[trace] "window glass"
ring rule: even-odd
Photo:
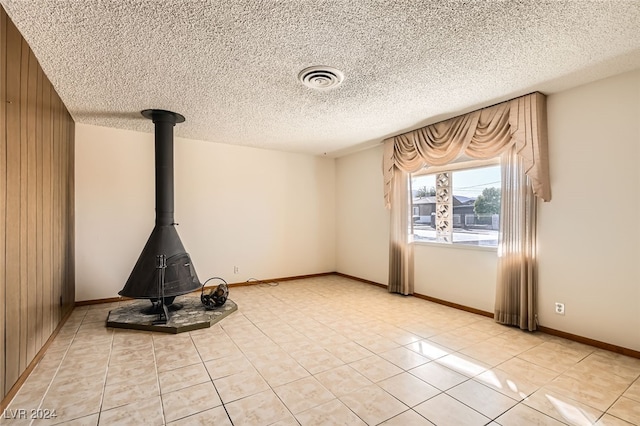
[[[500,165],[447,172],[451,181],[451,197],[445,197],[452,204],[448,206],[440,205],[443,201],[436,198],[436,174],[412,175],[411,181],[412,195],[412,215],[411,232],[415,241],[441,242],[442,238],[438,239],[436,230],[437,226],[442,231],[442,221],[437,222],[437,210],[449,212],[446,221],[450,237],[446,239],[454,244],[462,244],[493,247],[497,247],[500,218],[501,175]]]

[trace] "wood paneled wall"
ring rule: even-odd
[[[75,291],[74,260],[74,122],[43,71],[33,53],[4,10],[0,8],[0,158],[0,395],[4,398],[52,334],[65,314],[73,308]]]

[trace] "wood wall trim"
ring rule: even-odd
[[[546,334],[552,335],[581,343],[627,356],[640,359],[640,351],[635,350],[615,345],[589,338],[562,331],[539,325],[538,330]]]
[[[335,275],[350,279],[364,283],[387,289],[388,287],[387,285],[381,284],[376,282],[361,278],[342,273],[338,272],[334,272]]]
[[[493,318],[495,314],[474,308],[459,304],[417,293],[413,293],[412,296],[425,300],[460,310],[491,318]]]
[[[75,291],[73,162],[74,152],[74,123],[69,113],[46,77],[34,54],[0,5],[0,296],[0,397],[4,397],[32,362],[66,314],[72,310]]]
[[[542,326],[538,326],[538,330],[543,333],[556,336],[620,354],[640,359],[640,351],[630,349],[565,332]],[[275,279],[268,279],[257,281],[230,283],[228,287],[238,287],[272,283],[279,282],[334,275],[382,288],[387,288],[387,286],[373,281],[338,272],[328,272],[315,274],[286,277]],[[495,314],[485,311],[417,293],[411,294],[411,296],[428,301],[456,309],[486,317],[493,318]],[[105,303],[109,303],[127,300],[127,298],[119,297],[90,300],[76,302],[76,306],[84,306]],[[218,284],[205,287],[207,289],[215,288]],[[199,289],[193,293],[199,292]]]
[[[640,351],[635,350],[604,342],[562,331],[539,325],[538,330],[543,333],[563,338],[592,346],[597,348],[606,350],[631,357],[640,359]],[[425,300],[446,306],[487,317],[493,318],[494,314],[489,312],[447,301],[418,293],[414,293],[412,296]],[[334,274],[347,278],[381,287],[387,288],[387,286],[364,279],[337,272]]]
[[[5,247],[6,237],[6,172],[7,168],[6,145],[6,104],[7,100],[6,91],[6,76],[3,71],[6,70],[6,41],[7,15],[0,9],[0,70],[2,70],[0,77],[0,129],[3,129],[0,133],[0,264],[6,257]],[[0,271],[0,317],[2,325],[0,327],[0,375],[5,376],[5,329],[6,285],[4,264]],[[0,398],[5,395],[5,380],[0,378]]]
[[[248,286],[281,282],[313,278],[327,276],[336,274],[334,272],[323,272],[325,273],[320,273],[304,275],[284,277],[277,278],[263,279],[258,280],[253,278],[249,279],[252,281],[237,282],[228,284],[229,287],[235,287]],[[211,286],[207,286],[206,288],[215,288],[219,283],[215,285]],[[197,290],[198,293],[201,290]]]
[[[76,307],[96,305],[97,304],[101,304],[114,303],[127,300],[134,300],[130,298],[124,297],[117,296],[119,297],[104,298],[100,299],[93,299],[75,302],[74,306]]]
[[[5,393],[20,376],[20,338],[19,334],[20,324],[20,268],[18,262],[9,262],[9,256],[20,252],[20,215],[19,208],[10,208],[10,206],[20,206],[20,143],[11,139],[11,135],[20,134],[20,68],[15,66],[8,66],[8,64],[20,64],[22,43],[20,34],[11,21],[7,17],[6,22],[6,53],[6,70],[5,74],[6,82],[6,99],[0,101],[4,103],[6,108],[5,112],[6,116],[5,126],[6,140],[6,204],[5,229],[5,258],[1,260],[4,267],[6,284],[5,295],[5,351],[3,355],[5,359]]]
[[[28,75],[29,47],[25,40],[20,36],[21,50],[19,74],[20,78],[18,107],[19,111],[18,124],[21,133],[14,135],[16,142],[19,136],[19,155],[15,166],[19,168],[19,190],[20,200],[18,230],[19,228],[19,256],[18,261],[19,275],[19,313],[20,317],[19,338],[19,363],[17,373],[18,377],[30,363],[27,357],[27,343],[30,337],[27,332],[28,322],[29,294],[28,287],[29,283],[27,278],[28,268],[28,243],[27,239],[28,229],[28,215],[29,211],[28,198],[28,159],[27,154],[28,148],[27,131],[28,91]],[[11,144],[12,140],[7,142]]]
[[[228,287],[239,287],[273,283],[312,278],[337,274],[334,272],[327,272],[322,273],[285,277],[251,281],[228,283]],[[108,303],[112,303],[127,300],[134,300],[126,297],[113,297],[111,298],[93,299],[75,302],[75,307]],[[206,286],[205,289],[211,289],[215,288],[223,282],[217,281],[214,285]],[[190,293],[199,293],[202,289],[198,289]]]
[[[0,412],[4,411],[15,396],[36,366],[42,359],[46,353],[50,345],[51,345],[73,311],[69,310],[50,336],[24,371],[19,377],[13,386],[8,391],[5,397],[0,402]]]

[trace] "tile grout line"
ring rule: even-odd
[[[485,415],[486,414],[481,413],[465,403],[456,398],[452,395],[448,394],[447,391],[459,385],[457,385],[443,392],[449,396],[453,398],[457,401],[479,413],[484,416],[490,419],[490,422],[496,422],[497,424],[497,419],[509,411],[513,409],[517,406],[523,403],[525,399],[535,392],[542,388],[539,388],[535,391],[528,395],[524,398],[520,400],[516,400],[509,396],[495,390],[481,382],[475,381],[476,382],[490,390],[497,392],[501,395],[510,398],[517,402],[514,405],[492,418]],[[470,379],[462,383],[464,383],[471,380],[487,371],[489,371],[495,368],[499,368],[499,366],[513,359],[518,357],[519,354],[514,356],[486,370],[481,373],[469,378]],[[468,357],[475,360],[472,356],[466,355],[460,352],[463,348],[455,352],[454,352]],[[536,411],[550,418],[554,418],[538,410]],[[527,350],[529,350],[540,346],[543,342]],[[535,409],[524,404],[526,406],[535,410]],[[479,362],[483,362],[482,360],[476,360]],[[527,351],[522,351],[520,354],[525,352]],[[537,365],[540,367],[545,367]]]
[[[155,375],[156,379],[156,383],[158,387],[158,392],[161,404],[160,409],[161,407],[162,426],[167,424],[164,409],[164,401],[160,385],[159,378],[158,365],[156,356],[156,352],[155,341],[153,333],[149,335],[151,336],[152,352],[154,361]]]
[[[249,360],[252,366],[256,371],[268,385],[270,389],[278,399],[293,417],[295,421],[299,423],[295,414],[290,411],[290,410],[275,391],[273,387],[264,377],[260,372],[255,366],[252,361]],[[273,343],[273,344],[282,349],[280,345],[276,342],[271,339],[260,327],[258,324],[245,315],[244,315],[247,320],[257,329],[259,330],[262,335],[263,335]],[[359,418],[364,422],[364,420],[354,412],[339,399],[341,398],[335,395],[334,394],[335,399],[339,401],[348,409],[355,415]],[[310,372],[296,360],[292,358],[297,364],[307,372],[310,376],[311,377],[315,378],[315,375]],[[246,358],[246,353],[242,350],[235,341],[234,342],[239,349],[243,354]],[[302,333],[304,337],[312,341],[310,338]],[[297,309],[295,310],[299,312],[303,315],[303,312]],[[320,322],[314,319],[314,321],[318,322],[320,324],[325,325]],[[244,397],[237,400],[239,400],[249,397],[247,396]],[[312,407],[308,409],[312,409],[316,407]],[[233,341],[233,339],[230,335],[231,340]],[[361,348],[362,346],[360,345],[356,342]],[[349,366],[347,365],[349,364],[345,363],[343,364]],[[283,300],[281,299],[277,299],[281,301]],[[301,331],[297,330],[295,330],[299,332]],[[354,371],[356,371],[357,372],[358,371],[354,369]],[[294,380],[294,382],[296,381],[298,380]],[[318,404],[321,405],[323,404]],[[226,406],[225,409],[226,411]]]
[[[235,344],[238,349],[249,362],[258,375],[263,379],[269,388],[278,399],[292,416],[298,424],[300,424],[295,415],[286,405],[275,391],[273,386],[271,385],[248,357],[244,351],[232,337],[228,335],[227,331],[221,326],[220,328],[225,332],[231,341]],[[242,315],[257,329],[258,329],[263,336],[268,339],[275,345],[282,349],[279,344],[275,342],[253,321],[245,315]],[[257,392],[257,393],[250,395],[245,396],[236,400],[230,402],[238,401],[254,395],[261,392]],[[312,376],[311,373],[302,366],[294,359],[295,362],[308,373]],[[223,401],[223,405],[228,416],[231,420],[231,418],[227,410],[226,404]],[[215,382],[214,385],[215,388]]]
[[[111,340],[109,348],[109,355],[107,360],[107,364],[104,379],[104,381],[98,414],[98,419],[97,424],[99,425],[103,410],[102,410],[104,402],[104,397],[105,397],[108,378],[109,368],[111,359],[113,352],[114,341],[115,335],[113,331],[111,331]]]
[[[375,352],[371,351],[356,341],[352,340],[354,339],[349,339],[348,337],[341,333],[335,328],[320,321],[314,318],[311,318],[316,322],[317,322],[323,326],[327,327],[333,331],[346,338],[353,342],[361,348],[368,351],[373,355],[370,356],[375,356],[380,358],[383,359],[383,358],[379,356],[380,355]],[[364,422],[365,423],[367,422],[355,412],[347,405],[342,401],[340,396],[333,395],[337,401],[338,401],[358,418]],[[274,341],[267,335],[264,332],[260,327],[259,325],[249,318],[247,316],[247,318],[257,329],[277,346],[281,348],[282,349],[281,345]],[[378,382],[372,382],[372,385],[375,385],[376,387],[392,397],[397,400],[404,405],[408,406],[401,401],[400,401],[392,395],[387,392],[376,383]],[[344,366],[348,366],[353,369],[353,370],[359,374],[362,374],[349,365],[351,363],[348,363],[342,360],[340,360],[343,364]],[[302,368],[310,374],[310,377],[312,377],[316,380],[318,380],[310,371],[303,366],[301,365]],[[313,342],[313,339],[310,338],[305,334],[299,330],[296,329],[296,331],[301,333],[305,338],[309,339],[310,342]],[[282,403],[286,406],[284,403],[277,394],[271,385],[267,382],[267,383]],[[321,348],[326,351],[326,350],[327,349],[320,345],[317,345]],[[403,411],[403,412],[407,411],[412,410],[412,407],[408,407],[408,410]],[[304,312],[298,309],[297,311],[302,314],[304,314]],[[297,421],[298,421],[296,416],[294,415],[296,414],[291,413],[296,420]],[[380,335],[376,333],[375,334],[382,338],[384,338],[385,337]],[[305,411],[318,407],[316,406],[310,408],[306,410]],[[294,359],[294,361],[300,365],[298,361]],[[402,348],[402,345],[398,346]],[[330,369],[326,370],[324,371],[329,371]],[[317,406],[322,405],[321,403]],[[282,299],[278,299],[281,300],[282,302]],[[260,374],[259,370],[258,373]],[[365,377],[366,379],[366,376],[362,376]],[[317,291],[316,294],[318,294]],[[384,420],[385,421],[389,419]],[[355,362],[357,361],[352,361]],[[402,373],[397,373],[400,374]],[[303,379],[298,379],[301,380]],[[354,391],[355,392],[358,390]]]
[[[212,377],[207,368],[204,360],[198,348],[193,339],[193,335],[189,331],[189,336],[192,343],[200,359],[201,363],[208,375],[209,379],[215,390],[220,400],[222,406],[231,424],[233,425],[233,421],[230,416],[223,400],[214,382]],[[197,413],[193,413],[185,417],[186,418],[192,415],[206,411],[208,410],[204,410]]]
[[[556,410],[550,410],[541,406],[540,409],[530,406],[524,402],[537,392],[541,392],[541,396],[544,401],[543,392],[546,387],[563,377],[573,381],[560,382],[559,389],[563,389],[569,386],[572,390],[571,397],[567,396],[565,402],[574,406],[579,409],[578,404],[584,405],[585,409],[591,408],[600,413],[598,419],[604,418],[607,414],[615,418],[625,419],[612,414],[608,411],[616,404],[625,398],[624,393],[628,391],[639,379],[640,374],[635,375],[627,373],[624,367],[628,366],[631,370],[629,372],[635,373],[636,365],[627,363],[624,359],[617,362],[611,359],[611,364],[618,366],[622,369],[616,372],[627,374],[625,378],[623,375],[614,374],[609,381],[612,389],[620,388],[621,382],[617,379],[621,378],[631,383],[622,387],[626,388],[622,392],[597,392],[592,395],[590,393],[584,395],[577,386],[586,381],[591,380],[589,374],[596,374],[596,377],[600,377],[598,368],[603,364],[603,360],[592,358],[595,364],[588,361],[593,355],[599,353],[592,349],[584,353],[585,349],[591,349],[587,347],[575,346],[567,344],[562,340],[553,339],[549,340],[545,339],[541,340],[535,339],[530,342],[535,345],[524,350],[519,350],[516,355],[511,355],[507,360],[500,360],[500,356],[497,354],[494,356],[487,350],[486,354],[483,348],[478,348],[476,355],[481,358],[501,361],[497,364],[493,365],[494,361],[489,362],[485,368],[485,362],[475,358],[462,352],[467,348],[475,345],[481,342],[473,341],[482,334],[475,335],[473,330],[480,332],[485,332],[493,337],[501,336],[505,340],[510,340],[513,336],[513,346],[506,341],[505,346],[500,346],[502,341],[496,341],[495,343],[497,350],[506,349],[505,353],[509,353],[513,350],[519,347],[527,347],[529,343],[526,339],[519,339],[516,334],[508,333],[509,334],[501,333],[493,336],[492,332],[497,330],[490,329],[487,322],[485,328],[481,320],[470,322],[468,317],[453,316],[449,317],[439,312],[434,312],[432,316],[428,311],[426,316],[422,317],[418,314],[421,313],[412,307],[403,315],[388,316],[387,313],[394,309],[393,306],[380,310],[382,316],[388,317],[388,320],[383,321],[364,308],[369,304],[381,300],[378,295],[373,295],[373,298],[366,298],[371,296],[356,292],[354,293],[355,297],[359,297],[360,299],[353,298],[355,302],[362,299],[363,303],[356,303],[354,316],[349,315],[347,304],[338,301],[344,300],[348,300],[349,292],[341,292],[339,285],[344,284],[341,282],[327,282],[321,281],[314,284],[310,291],[299,292],[300,287],[290,287],[295,292],[289,293],[284,292],[285,289],[280,289],[273,291],[270,289],[261,289],[258,295],[255,291],[248,292],[246,291],[241,291],[241,300],[245,301],[249,310],[247,311],[248,315],[244,315],[240,312],[242,321],[236,323],[225,321],[224,326],[231,325],[235,328],[235,324],[254,327],[256,331],[260,333],[259,336],[265,337],[265,343],[270,342],[277,348],[284,351],[286,355],[295,361],[312,379],[317,375],[311,374],[309,370],[301,365],[296,358],[294,358],[288,350],[283,347],[295,347],[295,345],[284,345],[279,341],[285,340],[278,335],[273,335],[271,326],[272,322],[278,320],[278,306],[281,310],[286,307],[286,311],[282,320],[285,324],[300,325],[292,328],[298,333],[292,341],[296,341],[304,342],[308,341],[315,342],[318,347],[327,352],[332,353],[328,350],[326,345],[332,346],[334,340],[339,341],[338,337],[343,336],[348,341],[335,344],[343,346],[351,342],[358,347],[368,351],[366,347],[347,336],[356,336],[358,339],[360,335],[365,336],[367,329],[374,331],[376,337],[394,341],[398,345],[398,349],[403,348],[410,351],[415,354],[424,357],[428,361],[424,363],[407,370],[401,366],[390,360],[385,358],[381,354],[389,351],[387,350],[380,352],[371,352],[371,357],[376,357],[398,367],[401,371],[389,378],[405,373],[409,373],[413,377],[430,385],[428,381],[424,380],[410,372],[412,369],[435,362],[436,364],[445,369],[460,374],[467,378],[443,392],[438,389],[439,393],[419,403],[418,405],[428,400],[444,393],[462,406],[468,407],[475,412],[479,412],[473,408],[452,396],[448,392],[465,383],[467,383],[471,380],[489,390],[516,401],[514,405],[508,409],[498,414],[494,417],[494,421],[520,405],[524,405],[530,412],[532,416],[536,415],[534,412],[541,416],[563,422],[568,422],[564,418],[561,413]],[[93,318],[97,318],[97,313],[92,315],[91,311],[87,310],[76,317],[75,321],[79,321],[72,332],[65,336],[66,343],[61,342],[63,352],[56,352],[53,358],[54,362],[52,364],[53,368],[47,367],[46,370],[41,370],[44,374],[38,377],[45,378],[52,374],[52,378],[48,381],[48,385],[40,387],[40,381],[35,381],[29,389],[33,389],[22,399],[27,400],[32,400],[31,394],[35,395],[32,401],[38,401],[38,395],[44,388],[44,392],[39,400],[39,408],[43,404],[45,399],[52,389],[56,379],[60,379],[60,375],[66,376],[66,372],[69,372],[68,367],[73,371],[74,365],[65,366],[65,360],[71,360],[70,355],[73,355],[72,349],[74,348],[74,344],[81,343],[85,345],[93,343],[82,343],[86,334],[79,335],[79,331],[83,330],[84,326],[93,322],[85,323],[88,319],[88,314]],[[238,350],[238,354],[246,358],[248,353],[251,353],[253,358],[257,357],[255,361],[260,361],[261,357],[265,356],[267,360],[270,359],[268,349],[261,350],[260,347],[253,344],[251,339],[247,340],[242,338],[244,334],[242,329],[238,329],[239,333],[234,333],[235,337],[241,339],[243,351],[233,338],[232,340],[225,327],[223,328],[223,323],[220,323],[220,331],[224,333],[227,338],[229,338],[229,343],[232,343],[233,347]],[[524,388],[529,389],[530,386],[532,390],[528,390],[525,396],[521,399],[514,397],[523,392],[518,389],[515,393],[507,394],[500,391],[493,387],[494,383],[490,381],[486,382],[478,377],[488,371],[494,371],[500,376],[499,380],[495,384],[497,387],[500,383],[505,390],[505,381],[510,378],[514,380],[518,383],[522,380]],[[425,343],[425,350],[437,353],[436,347],[440,347],[448,353],[434,358],[423,355],[417,348],[421,347],[417,344],[415,349],[408,346],[415,342],[408,343],[404,345],[394,340],[393,336],[396,331],[402,330],[407,333],[414,336]],[[109,344],[109,354],[104,377],[105,381],[102,387],[102,395],[100,401],[100,407],[98,415],[98,422],[102,417],[102,411],[106,390],[109,371],[111,371],[111,362],[116,354],[116,341],[115,337],[117,337],[115,333],[111,333],[111,340],[103,340],[104,343],[98,343],[101,345]],[[274,383],[284,379],[280,379],[274,375],[267,362],[266,364],[261,363],[255,364],[250,361],[248,365],[254,370],[261,379],[265,381],[268,387],[277,396],[279,403],[284,405],[287,410],[288,408],[284,402],[275,391],[275,387],[270,384],[264,377],[268,377],[275,378]],[[448,341],[457,347],[456,338],[460,338],[462,343],[466,341],[464,336],[466,327],[470,333],[468,335],[470,339],[465,346],[457,350],[450,348],[430,339],[436,336],[440,336],[449,333],[453,331],[460,330],[459,336],[453,335],[454,340]],[[199,359],[198,365],[203,365],[207,371],[208,379],[213,383],[222,405],[225,410],[228,419],[232,422],[228,412],[217,388],[213,382],[212,374],[206,367],[204,359],[205,352],[201,352],[195,344],[198,339],[189,333],[191,343],[194,345]],[[152,338],[152,350],[154,358],[154,364],[156,376],[155,381],[160,391],[161,413],[164,425],[166,422],[166,417],[164,414],[164,404],[159,379],[159,367],[155,344],[160,342]],[[341,332],[337,322],[332,320],[323,314],[323,309],[327,308],[330,306],[336,307],[336,313],[339,317],[348,323],[353,325],[346,328]],[[477,368],[470,368],[462,359],[462,364],[458,364],[456,358],[450,358],[449,362],[438,362],[444,357],[449,355],[462,357],[472,363],[477,362],[484,370],[477,374],[472,375],[468,375],[470,371],[477,371]],[[573,359],[577,354],[579,359],[567,363],[567,367],[563,368],[561,372],[550,370],[546,365],[556,365],[556,368],[565,365],[565,360],[559,359],[557,363],[555,356],[563,356],[567,355]],[[429,332],[430,327],[426,325],[422,328],[418,322],[421,317],[423,321],[427,321],[433,328],[438,330],[438,334],[429,334],[429,337],[424,337],[420,334],[411,332],[410,329],[421,331],[425,334]],[[591,406],[593,402],[603,402],[609,401],[614,397],[612,402],[603,411]],[[409,406],[396,397],[380,385],[381,381],[373,382],[377,388],[381,388],[385,394],[392,397],[401,403]],[[533,381],[536,383],[528,383],[527,377],[534,377],[529,375],[538,371],[539,367],[542,375],[540,379]],[[451,325],[457,328],[448,329],[443,325],[441,325],[443,321],[447,321],[451,317]],[[582,380],[572,377],[582,372],[588,373],[587,377]],[[343,403],[340,398],[333,395],[335,399],[339,401],[348,408],[348,412],[352,413],[359,418],[361,418],[350,408]],[[546,343],[554,343],[555,345],[548,347],[548,352],[538,348]],[[396,415],[397,416],[407,412],[412,411],[420,416],[424,418],[421,414],[414,410],[414,407],[410,407],[406,410]],[[342,365],[349,366],[353,369],[350,365],[356,361],[348,363],[339,358]],[[398,363],[405,365],[410,365],[409,359],[405,362],[398,358]],[[259,364],[267,376],[265,376],[255,367]],[[303,300],[301,305],[296,304],[297,298],[304,299],[306,296],[307,300]],[[282,386],[304,379],[304,377],[282,384]],[[521,358],[525,353],[536,350],[529,356],[525,356],[525,358]],[[627,411],[625,405],[624,410],[619,412],[628,417]],[[279,362],[280,357],[273,357],[272,353],[273,362]],[[381,375],[372,370],[373,377],[379,377]],[[515,416],[524,414],[523,410],[519,410]],[[428,349],[429,344],[434,345],[434,350]],[[458,392],[458,396],[466,399],[467,397]],[[504,364],[517,360],[519,362],[514,362],[508,366]],[[404,340],[407,336],[395,336]],[[297,420],[296,416],[289,410],[288,412],[293,415],[293,418]],[[480,408],[481,406],[470,400],[469,401]],[[386,345],[377,345],[378,350]],[[60,360],[56,365],[55,360],[61,356]],[[322,337],[323,332],[331,334]],[[416,305],[414,304],[406,304],[407,307]],[[486,414],[479,413],[483,416],[490,418]],[[540,410],[542,409],[547,410],[550,414]],[[429,323],[431,319],[435,319],[433,323]],[[274,398],[274,407],[277,405],[276,401]],[[348,349],[354,349],[355,346],[352,348],[350,344]],[[497,408],[502,404],[499,404],[493,407]],[[68,401],[62,400],[63,405]],[[332,338],[336,332],[336,339]],[[183,417],[187,418],[195,413]],[[326,299],[329,294],[332,298]],[[323,305],[328,302],[332,305]],[[233,362],[231,358],[227,362]],[[505,371],[510,369],[512,373]],[[582,401],[594,401],[592,402],[580,402]],[[400,356],[403,354],[399,353],[396,355]],[[363,343],[370,343],[369,340]],[[291,374],[292,377],[298,374]],[[345,352],[348,348],[346,347],[344,348]],[[229,349],[233,348],[230,344]],[[521,371],[522,367],[526,369]],[[543,370],[549,370],[548,373]],[[364,411],[360,414],[366,414]],[[402,394],[398,393],[401,398]],[[463,323],[466,325],[458,325]],[[556,344],[560,346],[554,347]],[[459,373],[464,371],[467,373]],[[94,386],[93,390],[97,390]],[[289,311],[290,307],[293,310]],[[309,320],[304,320],[305,317]],[[502,370],[502,367],[507,370]],[[81,341],[77,339],[82,338]],[[504,377],[501,375],[505,373]],[[36,390],[39,392],[32,392]],[[565,347],[568,351],[564,350]],[[499,400],[502,399],[495,397]],[[384,366],[380,366],[382,369]],[[428,378],[428,375],[424,377]],[[603,396],[597,396],[601,394]],[[635,400],[633,397],[631,400]],[[400,305],[397,306],[406,306]],[[82,418],[77,416],[75,417]]]
[[[86,311],[81,320],[75,330],[70,340],[62,358],[59,363],[57,368],[47,387],[42,396],[38,409],[40,409],[50,389],[61,368],[63,363],[67,356],[72,345],[83,322],[86,315]],[[35,421],[33,418],[29,425],[33,425]],[[56,339],[60,336],[57,334]]]
[[[495,368],[511,359],[517,358],[520,360],[527,362],[532,362],[530,361],[526,361],[518,356],[534,348],[545,343],[545,341],[543,341],[538,343],[534,346],[525,350],[523,350],[517,353],[517,354],[510,357],[509,360],[502,361],[501,363],[496,365],[489,369]],[[515,406],[523,403],[524,399],[520,400],[515,400],[516,402]],[[576,362],[578,363],[580,362],[590,355],[591,354],[586,354],[586,355]],[[557,374],[556,378],[566,373],[562,372],[553,372]],[[533,362],[534,365],[538,365],[542,368],[548,368],[544,366],[539,364],[540,363]],[[462,352],[456,351],[452,352],[455,353],[460,353]],[[536,386],[537,390],[543,387],[540,387]],[[543,413],[541,413],[546,415],[544,416],[551,417],[544,413]],[[469,357],[468,355],[464,355],[466,356],[473,359],[473,357]],[[457,329],[465,327],[461,326]],[[432,358],[429,362],[433,362]],[[514,399],[506,395],[504,396],[506,396],[512,399]],[[474,378],[468,378],[472,380]],[[441,333],[439,334],[443,334],[445,333]],[[431,340],[427,338],[427,339],[431,341]],[[432,334],[431,336],[428,337],[432,337]],[[589,353],[593,353],[593,350],[592,352]],[[447,368],[449,367],[444,366]],[[482,384],[485,386],[487,385]]]
[[[381,357],[380,358],[379,354],[371,351],[357,342],[349,338],[343,334],[339,332],[336,328],[331,327],[331,326],[318,321],[318,323],[329,328],[333,331],[342,336],[352,341],[361,348],[368,351],[373,354],[370,356],[375,356],[381,359],[385,359]],[[412,410],[412,406],[411,408],[398,399],[393,395],[389,394],[386,390],[380,387],[377,382],[372,382],[372,384],[385,393],[395,399],[402,404],[407,407],[407,410],[404,410],[403,413]],[[248,318],[247,318],[261,333],[271,340],[275,345],[284,350],[279,343],[276,342],[267,335],[264,332],[257,323]],[[335,395],[333,395],[338,401],[357,417],[365,423],[367,422],[355,412],[347,405],[340,399],[342,397]],[[319,380],[308,369],[303,366],[294,358],[291,358],[299,365],[313,378],[316,380]],[[286,408],[288,408],[284,402],[275,391],[271,385],[267,382],[270,387],[274,393]],[[348,363],[342,360],[340,360],[343,364],[343,365],[351,367],[353,370],[360,374],[362,374],[349,365],[352,363]],[[313,340],[299,330],[295,330],[302,334],[306,338],[313,343]],[[324,346],[320,345],[319,346],[321,349],[328,352]],[[305,411],[315,408],[323,404],[319,404],[319,405],[309,408]],[[289,411],[299,424],[296,416],[289,410]],[[291,383],[300,380],[304,379],[302,378],[292,381]],[[403,369],[404,370],[396,375],[398,375],[407,371]],[[385,336],[378,335],[382,338]],[[328,371],[331,369],[323,370],[324,371]],[[388,418],[383,421],[389,420]],[[401,344],[399,347],[403,347]],[[299,309],[298,311],[302,313]],[[356,360],[352,362],[357,362]],[[316,373],[319,374],[320,372]],[[357,390],[353,391],[356,392]]]

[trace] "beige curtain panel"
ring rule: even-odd
[[[515,147],[503,154],[501,159],[502,179],[502,195],[496,290],[494,313],[495,321],[502,324],[517,326],[522,329],[533,331],[537,329],[537,296],[537,246],[536,229],[537,221],[536,206],[537,198],[533,193],[530,179],[524,172],[524,160],[516,154]]]
[[[497,322],[531,330],[536,330],[536,289],[537,285],[536,238],[536,199],[551,200],[548,164],[546,118],[546,97],[539,93],[534,93],[393,137],[385,140],[383,164],[385,205],[391,212],[389,291],[408,295],[414,290],[412,245],[408,243],[408,196],[406,186],[409,173],[415,172],[426,166],[446,166],[462,156],[474,159],[489,159],[502,156],[502,196],[496,293],[495,318]]]
[[[462,155],[477,159],[489,159],[499,156],[514,145],[518,156],[522,158],[525,173],[530,178],[534,194],[541,199],[548,202],[551,198],[548,167],[546,120],[546,97],[540,93],[534,93],[399,135],[385,140],[383,165],[384,173],[384,194],[386,207],[391,208],[393,172],[394,166],[408,173],[415,172],[425,166],[442,166],[452,162]]]
[[[391,207],[390,218],[389,273],[388,284],[388,291],[392,293],[397,293],[405,295],[412,294],[414,290],[413,245],[408,242],[409,237],[407,231],[409,224],[411,210],[407,199],[409,191],[408,178],[408,173],[395,167],[395,176],[393,181],[395,186],[393,192],[395,199]]]

